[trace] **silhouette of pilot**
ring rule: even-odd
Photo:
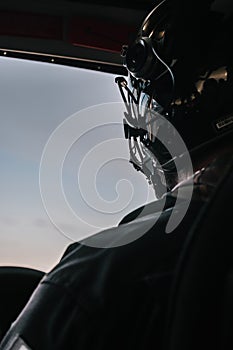
[[[71,244],[58,264],[44,277],[27,304],[4,338],[0,346],[0,350],[17,349],[49,350],[124,349],[162,349],[168,301],[175,269],[190,229],[214,194],[216,188],[232,165],[233,59],[233,26],[232,7],[230,1],[206,1],[164,0],[157,5],[144,21],[133,42],[123,49],[123,61],[129,73],[128,80],[121,78],[116,79],[125,104],[124,127],[126,137],[129,141],[130,161],[136,169],[143,172],[155,190],[158,200],[139,208],[122,219],[118,227],[106,230],[84,241]],[[179,170],[184,154],[172,155],[168,148],[175,146],[174,129],[178,131],[186,145],[192,160],[193,172],[183,166]],[[170,234],[166,233],[167,224],[174,210],[176,215],[186,208],[186,213],[180,223]],[[96,248],[95,244],[107,236],[109,244],[106,248]],[[170,136],[170,146],[166,147],[161,136],[164,132]],[[132,243],[120,244],[131,236],[139,236]],[[164,201],[164,211],[160,214],[161,201]],[[160,121],[169,120],[168,126]],[[193,198],[188,202],[190,190]]]

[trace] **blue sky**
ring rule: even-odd
[[[76,239],[75,235],[69,235],[69,223],[63,218],[62,209],[59,214],[61,221],[67,228],[68,235],[64,236],[49,218],[43,205],[40,193],[39,180],[39,169],[42,153],[47,141],[56,128],[64,121],[71,116],[79,113],[80,127],[83,122],[82,111],[91,106],[121,101],[117,87],[114,82],[114,76],[109,74],[22,60],[9,59],[3,56],[0,60],[1,81],[0,86],[1,123],[0,152],[1,169],[0,176],[1,197],[0,208],[0,264],[26,266],[44,270],[48,270],[58,261],[71,239]],[[153,199],[153,192],[148,187],[144,177],[134,171],[132,167],[128,162],[128,152],[127,143],[124,139],[121,123],[122,115],[116,115],[116,125],[91,130],[70,148],[64,163],[63,174],[63,187],[66,198],[70,206],[83,219],[72,230],[87,235],[92,234],[110,226],[116,225],[120,218],[139,205],[147,200],[145,193],[149,192],[150,200]],[[84,174],[83,196],[78,185],[78,167],[90,154],[92,162],[98,164],[98,159],[103,163],[95,179],[99,195],[111,205],[115,203],[119,195],[122,203],[129,203],[124,209],[114,214],[105,214],[98,209],[98,199],[95,205],[95,211],[90,208],[84,198],[90,189],[90,173]],[[115,152],[113,138],[121,140]],[[136,189],[131,199],[131,188],[128,179]],[[52,190],[54,181],[50,179],[48,185]],[[106,156],[106,162],[102,159],[106,149]],[[89,200],[95,200],[93,195]],[[56,210],[60,211],[59,204]]]

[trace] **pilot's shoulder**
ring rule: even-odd
[[[132,221],[139,217],[144,217],[148,215],[152,215],[157,213],[161,211],[161,209],[164,210],[171,208],[174,206],[176,200],[175,198],[170,196],[166,196],[166,198],[161,198],[160,200],[156,200],[152,202],[146,204],[137,208],[123,217],[123,218],[119,223],[119,225],[121,225]]]

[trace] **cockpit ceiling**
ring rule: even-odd
[[[75,0],[50,0],[43,1],[39,0],[35,1],[23,0],[19,1],[7,0],[0,1],[0,55],[32,59],[38,59],[53,63],[66,64],[115,73],[126,73],[122,65],[121,52],[122,45],[129,43],[133,38],[143,19],[156,2],[140,0],[135,1],[129,0],[125,1],[89,0],[82,2]]]

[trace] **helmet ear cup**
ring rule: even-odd
[[[164,70],[164,66],[161,62],[160,56],[163,46],[163,40],[166,29],[163,24],[167,23],[167,18],[169,10],[169,0],[162,0],[149,14],[141,26],[136,39],[126,50],[123,54],[123,63],[131,75],[136,78],[150,81],[157,78]],[[166,62],[166,60],[163,54],[162,55]]]
[[[124,64],[129,72],[136,78],[139,78],[145,80],[150,80],[156,76],[156,70],[158,63],[158,61],[154,52],[155,50],[153,44],[152,39],[147,37],[141,37],[136,40],[132,45],[128,47],[128,49],[124,58]]]

